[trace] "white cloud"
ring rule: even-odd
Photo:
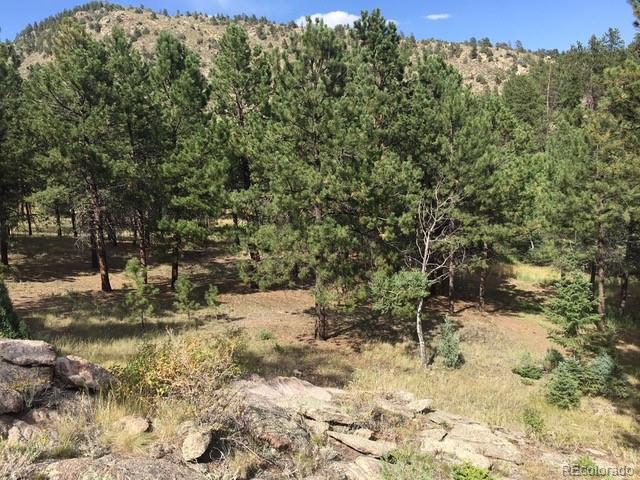
[[[425,16],[424,18],[428,20],[433,21],[445,20],[451,18],[451,15],[448,13],[438,13],[434,14],[430,14]]]
[[[313,19],[311,20],[320,19],[328,26],[332,28],[336,27],[338,25],[350,25],[359,18],[359,16],[342,11],[332,11],[324,14],[318,13],[309,16]],[[302,16],[304,17],[300,17],[295,21],[297,25],[304,26],[306,23],[306,17]]]

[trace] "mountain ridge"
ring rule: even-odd
[[[170,16],[166,10],[160,13],[143,7],[128,7],[106,2],[91,2],[60,13],[28,26],[19,33],[14,41],[16,48],[24,57],[21,69],[22,74],[26,76],[30,66],[49,61],[52,57],[52,41],[63,19],[72,16],[91,34],[98,39],[104,38],[116,27],[122,28],[130,37],[135,48],[146,54],[152,54],[159,32],[167,31],[175,35],[200,57],[203,69],[207,74],[213,58],[217,51],[218,43],[227,25],[233,21],[240,23],[247,30],[251,43],[269,49],[280,45],[292,31],[301,28],[292,21],[287,24],[273,22],[263,17],[258,18],[254,15],[240,15],[233,17],[190,12]],[[465,83],[477,92],[496,90],[512,74],[528,73],[530,66],[540,59],[540,55],[520,49],[514,49],[505,44],[492,45],[487,38],[477,43],[471,42],[460,43],[435,40],[417,40],[412,36],[403,36],[405,42],[412,42],[417,52],[425,51],[439,55],[462,74]]]

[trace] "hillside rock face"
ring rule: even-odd
[[[56,388],[65,388],[69,387],[78,389],[101,390],[107,388],[112,380],[111,375],[104,369],[78,357],[56,357],[55,351],[50,344],[40,341],[0,339],[0,414],[19,413],[33,404],[46,392]]]

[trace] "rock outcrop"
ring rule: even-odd
[[[55,388],[79,388],[93,390],[107,389],[113,378],[108,371],[81,358],[72,356],[56,358],[55,352],[52,346],[46,342],[31,340],[17,340],[0,338],[0,414],[16,414],[22,412],[27,407],[37,403],[39,398],[46,392]]]

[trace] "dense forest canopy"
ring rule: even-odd
[[[68,14],[60,14],[56,36],[45,38],[54,61],[31,67],[26,77],[19,75],[20,57],[11,43],[0,44],[0,247],[2,264],[9,265],[10,231],[34,209],[55,217],[61,235],[61,217],[71,217],[74,235],[87,241],[105,293],[111,290],[108,249],[120,229],[134,232],[140,263],[145,268],[152,248],[172,257],[171,287],[175,287],[184,250],[205,243],[216,220],[231,219],[230,237],[248,254],[241,267],[245,280],[259,287],[306,285],[314,289],[317,337],[327,336],[327,312],[373,302],[389,314],[409,310],[416,320],[423,364],[429,361],[421,330],[421,317],[431,292],[440,287],[454,299],[458,273],[479,272],[478,303],[483,308],[487,275],[495,261],[521,259],[589,275],[598,301],[597,327],[605,330],[609,311],[624,311],[629,278],[640,274],[640,40],[626,46],[615,29],[551,58],[540,58],[526,75],[511,75],[497,92],[478,95],[465,86],[459,73],[430,51],[417,54],[378,10],[363,13],[351,28],[330,29],[318,20],[293,31],[283,45],[268,49],[252,45],[242,24],[230,22],[207,75],[202,74],[201,61],[180,39],[166,32],[159,35],[154,53],[144,55],[133,48],[131,38],[118,28],[101,40],[92,37]],[[23,51],[36,48],[44,27],[41,23],[22,32]],[[605,303],[605,281],[622,278],[618,304]]]

